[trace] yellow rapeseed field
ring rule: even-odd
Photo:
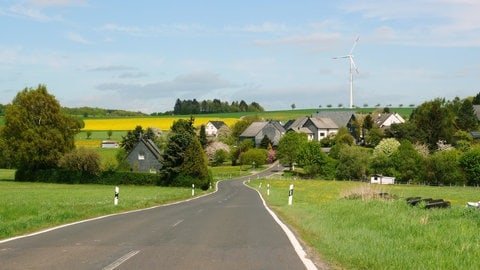
[[[85,126],[82,130],[89,130],[93,131],[98,130],[132,130],[138,125],[142,126],[144,129],[148,127],[157,128],[161,130],[169,130],[175,120],[182,119],[177,117],[160,118],[150,117],[144,118],[123,118],[101,119],[84,119]],[[205,124],[209,121],[223,121],[230,127],[240,119],[234,118],[215,118],[199,117],[195,119],[194,125],[198,127],[203,124]],[[182,118],[187,120],[190,118]]]

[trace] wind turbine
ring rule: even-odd
[[[349,53],[348,55],[336,57],[332,58],[335,59],[348,58],[350,62],[350,68],[349,72],[350,76],[350,108],[353,108],[353,75],[354,69],[357,74],[359,73],[354,61],[354,57],[353,52],[359,39],[359,36],[357,36],[356,40],[355,40],[353,45]]]

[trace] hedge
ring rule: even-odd
[[[66,183],[69,184],[93,184],[116,185],[159,185],[163,182],[160,174],[129,172],[104,172],[97,176],[95,175],[83,174],[80,172],[70,171],[63,169],[48,169],[46,170],[37,170],[33,171],[27,170],[17,170],[15,174],[15,181],[26,182]]]

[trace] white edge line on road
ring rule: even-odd
[[[180,201],[164,204],[142,209],[133,210],[125,212],[118,213],[97,217],[66,224],[61,225],[40,231],[25,235],[18,236],[2,240],[0,240],[0,244],[20,239],[34,236],[52,231],[63,228],[79,224],[88,222],[102,219],[110,217],[122,215],[138,212],[145,211],[157,208],[169,206],[187,202],[211,195],[218,191],[218,183],[225,180],[221,180],[216,182],[216,187],[215,191],[210,193],[204,194],[200,196]]]
[[[112,270],[116,268],[126,261],[140,252],[139,250],[135,250],[126,254],[115,261],[109,265],[103,268],[103,270]]]
[[[259,195],[262,201],[264,206],[269,213],[286,234],[295,251],[305,266],[307,270],[317,270],[317,268],[313,262],[309,259],[307,257],[307,253],[306,253],[293,233],[277,216],[267,205],[261,193],[256,189],[247,185],[246,184],[243,180],[243,184],[247,187],[256,191]]]

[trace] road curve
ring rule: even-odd
[[[6,269],[226,269],[305,269],[304,265],[296,253],[286,235],[265,209],[257,193],[242,184],[243,179],[220,182],[216,193],[189,202],[104,218],[61,228],[41,234],[6,242],[0,244],[0,269]]]

